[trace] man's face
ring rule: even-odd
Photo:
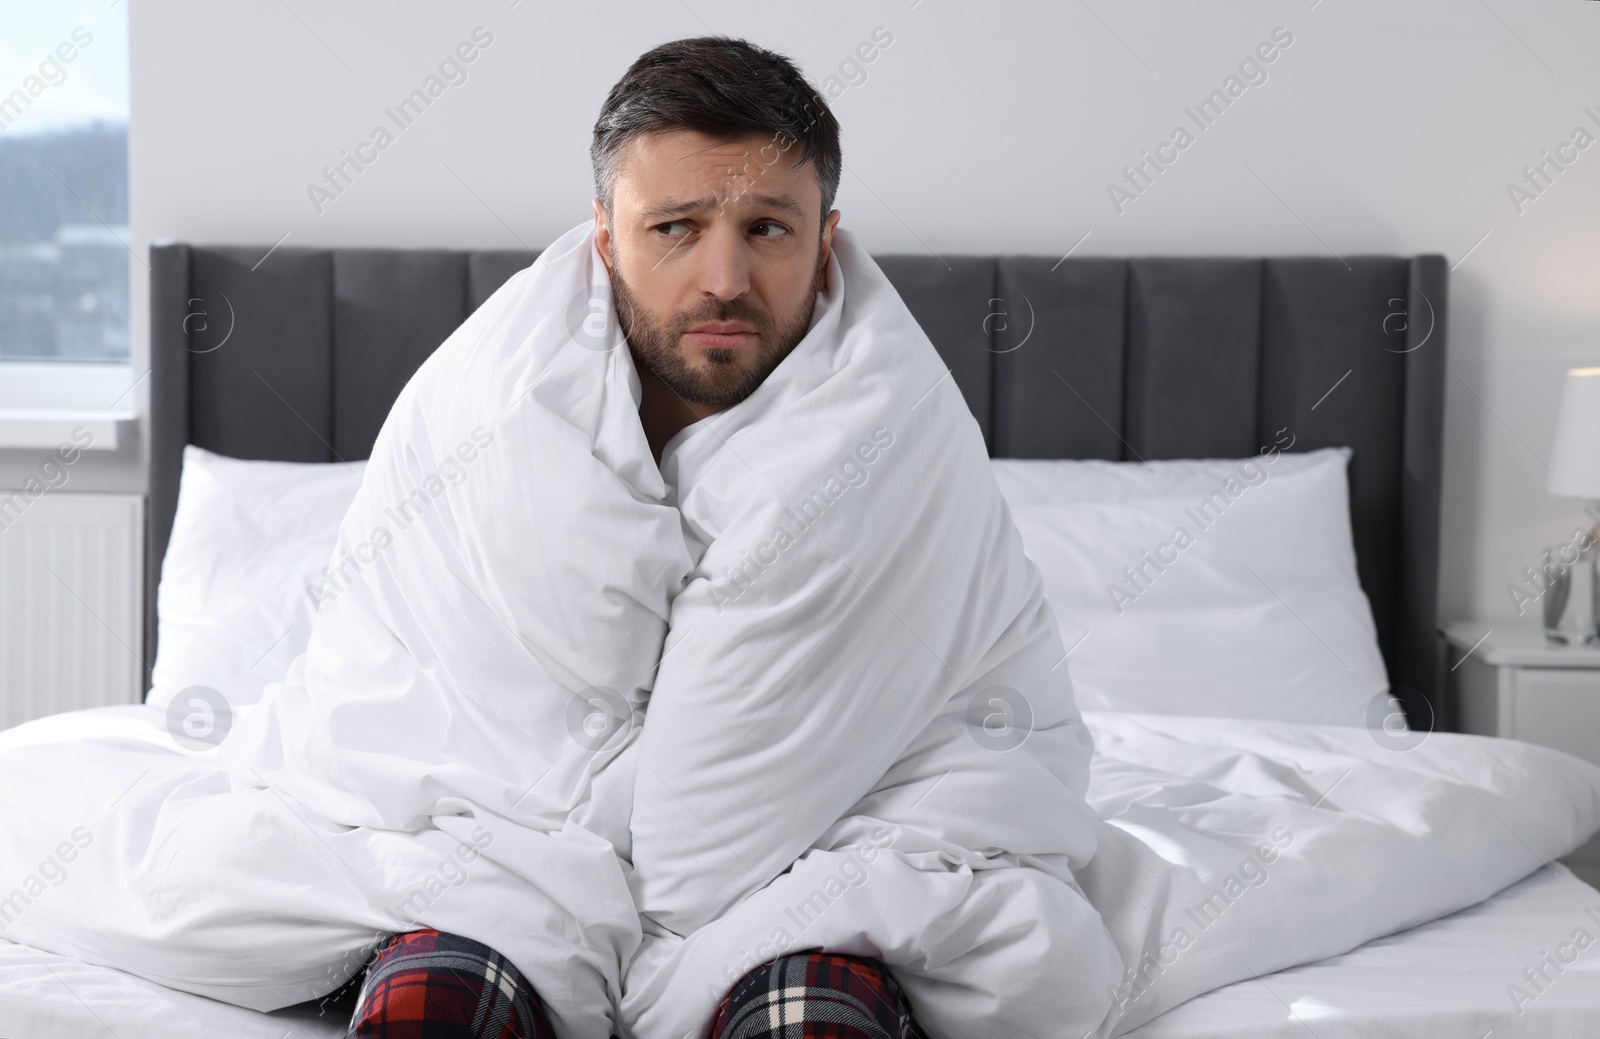
[[[757,134],[726,143],[688,129],[636,136],[620,150],[609,219],[596,199],[597,244],[609,270],[618,319],[638,362],[687,403],[721,410],[748,397],[805,335],[825,273],[838,211],[822,216],[820,185],[813,166],[795,167],[799,142]]]

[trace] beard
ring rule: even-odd
[[[777,318],[743,296],[728,300],[708,299],[703,305],[662,320],[641,306],[620,273],[620,258],[614,254],[610,275],[617,318],[636,362],[683,400],[693,405],[723,408],[739,403],[752,394],[800,342],[809,329],[824,271],[820,262],[816,265],[810,289],[794,312]],[[752,327],[758,341],[743,348],[704,348],[704,366],[693,367],[684,356],[680,337],[690,329],[710,321],[740,321]]]

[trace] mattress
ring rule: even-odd
[[[113,969],[88,965],[72,958],[49,954],[0,940],[0,1035],[9,1039],[86,1039],[91,1036],[118,1039],[278,1039],[339,1039],[344,1036],[353,1000],[325,1007],[312,1003],[267,1014],[176,991]]]
[[[1445,1039],[1510,1039],[1578,1039],[1600,1035],[1600,892],[1577,878],[1563,865],[1540,870],[1485,902],[1424,925],[1367,943],[1347,954],[1221,988],[1187,1002],[1126,1035],[1126,1039]],[[1589,936],[1573,945],[1576,930]],[[1565,965],[1557,958],[1571,955],[1576,959]]]
[[[1559,865],[1538,872],[1481,904],[1416,928],[1368,943],[1348,954],[1222,988],[1186,1003],[1127,1035],[1130,1039],[1480,1039],[1492,1031],[1493,1039],[1576,1039],[1600,1034],[1600,893]],[[312,1003],[267,1015],[163,988],[129,975],[0,941],[0,1035],[16,1039],[77,1039],[110,1034],[119,1039],[332,1039],[343,1036],[349,1003],[323,1008]],[[1598,940],[1584,951],[1570,943],[1579,929]],[[1563,965],[1558,958],[1575,952],[1575,962]]]

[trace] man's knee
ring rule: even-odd
[[[421,1036],[430,1039],[554,1039],[554,1030],[534,989],[513,965],[488,946],[462,936],[426,929],[398,935],[379,951],[369,967],[346,1039],[382,1039],[396,1035]]]
[[[711,1039],[764,1039],[795,1034],[787,1027],[813,1021],[830,1023],[844,1039],[898,1039],[921,1036],[902,991],[881,962],[867,958],[813,951],[785,956],[755,968],[737,984],[721,1006]]]

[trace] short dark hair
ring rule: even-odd
[[[597,196],[610,214],[616,153],[629,140],[641,134],[687,128],[727,141],[759,132],[799,142],[798,166],[813,165],[821,185],[823,218],[831,210],[842,168],[839,124],[822,98],[787,57],[739,39],[724,37],[696,37],[664,43],[639,57],[609,92],[594,127],[591,154]]]

